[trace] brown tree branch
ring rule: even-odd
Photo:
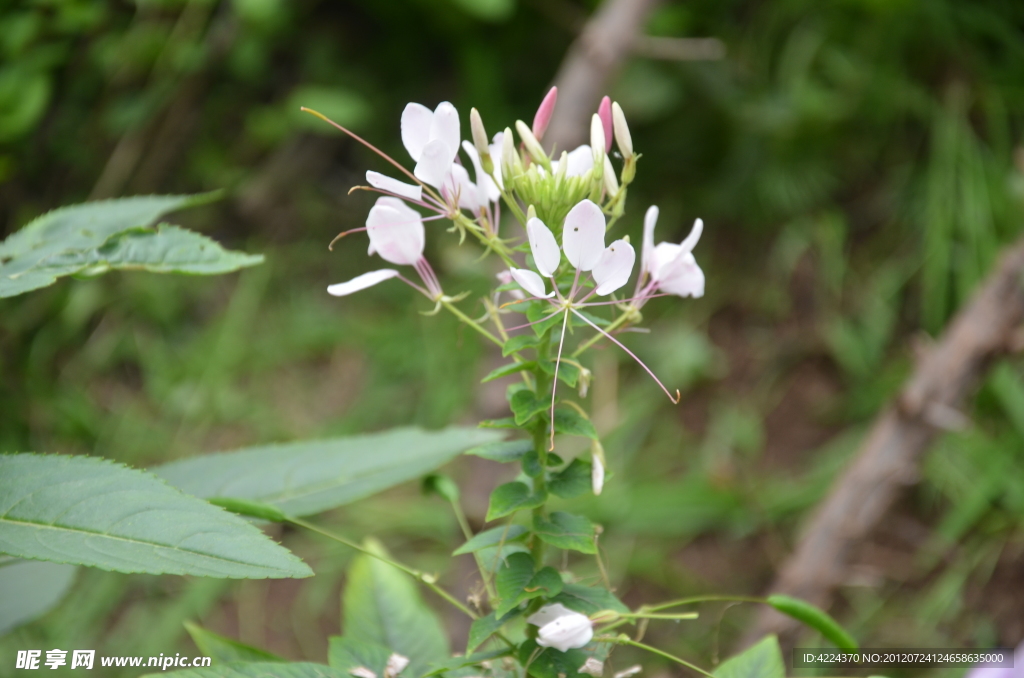
[[[994,358],[1013,350],[1024,315],[1024,238],[1009,248],[967,305],[956,315],[938,341],[917,362],[916,368],[897,398],[878,417],[853,462],[839,478],[806,529],[796,549],[782,567],[771,591],[795,596],[826,607],[835,588],[845,579],[850,556],[881,520],[904,486],[917,481],[919,459],[940,430],[961,425],[964,420],[958,409],[965,397],[973,390]],[[758,618],[746,639],[749,643],[768,633],[793,634],[798,624],[768,608]]]
[[[559,88],[558,103],[544,139],[546,145],[566,151],[586,141],[589,134],[589,120],[595,112],[609,82],[630,53],[650,14],[660,0],[606,0],[584,27],[580,35],[569,49],[557,73],[554,84]]]

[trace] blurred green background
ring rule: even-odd
[[[497,358],[449,317],[419,315],[427,306],[404,286],[390,283],[339,301],[324,288],[373,267],[360,234],[325,248],[336,232],[361,225],[373,199],[347,190],[384,162],[297,109],[316,107],[406,162],[397,126],[405,103],[452,101],[464,115],[475,105],[492,131],[531,116],[572,40],[596,3],[591,0],[39,0],[0,7],[0,236],[55,206],[96,197],[229,189],[226,201],[175,217],[231,246],[267,254],[267,264],[237,275],[207,279],[114,274],[0,301],[0,450],[99,454],[138,466],[242,445],[375,430],[406,423],[432,427],[502,415],[503,393],[477,385]],[[612,477],[600,501],[576,501],[605,527],[604,546],[618,594],[631,604],[705,592],[761,593],[795,542],[797,527],[853,452],[871,420],[911,370],[914,346],[936,335],[1021,227],[1024,204],[1024,4],[1013,0],[695,0],[662,3],[645,29],[652,37],[718,37],[728,50],[723,60],[685,61],[633,54],[609,90],[630,119],[635,147],[644,155],[620,230],[637,241],[646,205],[660,205],[659,239],[681,239],[696,216],[708,225],[695,254],[709,277],[703,300],[658,300],[644,308],[653,332],[628,339],[669,385],[686,389],[678,408],[616,350],[591,354],[596,380],[588,404],[603,429]],[[1024,637],[1024,371],[1011,361],[996,366],[969,407],[970,428],[944,437],[925,458],[922,477],[860,551],[832,611],[867,646],[1013,646]],[[95,648],[101,654],[197,653],[180,624],[187,619],[294,659],[325,660],[327,636],[338,632],[338,594],[350,553],[288,531],[277,535],[315,567],[312,581],[232,582],[81,571],[67,599],[49,614],[0,638],[0,658],[26,647]],[[393,551],[465,594],[472,581],[472,559],[446,557],[461,538],[443,503],[407,486],[333,513],[327,519],[352,537],[377,531]],[[707,606],[699,622],[651,624],[647,642],[707,665],[733,648],[752,617],[748,607]],[[447,290],[485,293],[494,273],[475,261],[479,251],[436,228],[427,251]],[[464,460],[451,465],[477,527],[500,469]],[[647,676],[674,673],[656,659],[623,651],[614,658],[618,669],[642,659]],[[448,617],[453,638],[464,638],[465,626]],[[0,677],[15,672],[4,658]]]

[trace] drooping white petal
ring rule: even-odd
[[[497,132],[493,138],[489,150],[493,165],[493,174],[495,182],[500,190],[504,190],[504,186],[501,169],[501,161],[503,145],[504,132]]]
[[[642,250],[641,259],[642,273],[653,274],[654,241],[653,234],[659,214],[659,209],[656,205],[651,205],[645,214],[642,241]]]
[[[658,280],[658,288],[665,292],[683,297],[690,296],[696,298],[703,297],[705,286],[705,276],[690,252],[681,252],[678,256],[663,267],[659,272],[662,278]]]
[[[436,138],[427,143],[424,147],[414,170],[414,175],[423,182],[436,188],[440,189],[444,183],[452,166],[453,155],[445,142]]]
[[[434,114],[426,107],[417,103],[408,103],[403,112],[401,118],[401,136],[403,143],[413,160],[419,162],[423,149],[430,140],[430,132]]]
[[[439,139],[445,143],[451,154],[448,162],[454,162],[461,140],[459,114],[452,104],[446,101],[440,103],[433,113],[430,129],[430,140]]]
[[[682,249],[688,252],[692,252],[699,240],[703,230],[703,220],[698,218],[695,221],[690,233],[688,235],[681,243]]]
[[[457,195],[459,208],[466,209],[472,212],[478,212],[484,203],[480,199],[480,193],[476,184],[472,182],[466,169],[461,165],[452,163],[450,170],[449,180],[445,184],[443,191],[450,200],[454,201]]]
[[[421,215],[407,206],[399,199],[391,197],[381,197],[369,212],[366,223],[372,249],[384,259],[392,263],[402,265],[414,265],[422,256],[425,244],[425,232]]]
[[[526,620],[538,626],[537,644],[542,647],[551,647],[563,652],[588,645],[593,636],[593,627],[591,621],[586,615],[570,610],[559,604],[546,606]],[[551,608],[561,608],[556,611]]]
[[[554,236],[548,227],[539,219],[535,217],[527,221],[527,233],[535,263],[540,274],[545,277],[550,277],[559,266],[561,254]]]
[[[394,194],[402,197],[417,201],[422,200],[422,187],[418,185],[409,184],[379,173],[372,171],[367,171],[366,176],[367,182],[374,187]]]
[[[594,162],[592,148],[588,145],[582,145],[567,154],[567,159],[566,176],[571,177],[580,176],[592,170]]]
[[[634,249],[627,241],[619,239],[615,241],[604,250],[599,260],[593,269],[593,277],[598,286],[596,290],[597,295],[602,296],[612,293],[626,284],[631,274],[636,257]]]
[[[605,218],[599,207],[590,200],[585,199],[573,207],[565,218],[563,229],[563,250],[571,264],[582,272],[590,271],[597,264],[604,250]]]
[[[602,491],[605,477],[605,470],[603,462],[598,454],[592,454],[592,490],[595,495],[600,495]]]
[[[513,279],[525,290],[534,297],[549,298],[554,295],[554,291],[545,294],[545,287],[544,280],[536,272],[526,269],[510,268],[510,273]]]
[[[507,284],[513,281],[511,273],[507,270],[497,272],[496,277],[501,285]],[[525,299],[525,296],[521,290],[517,289],[509,289],[509,295],[515,299],[520,300]]]
[[[399,272],[393,269],[381,269],[363,274],[346,282],[330,285],[327,289],[328,293],[334,296],[346,296],[377,284],[385,280],[399,276]]]

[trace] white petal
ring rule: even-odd
[[[544,626],[560,617],[578,613],[567,608],[563,605],[559,603],[547,605],[528,617],[526,621],[530,624],[540,627]]]
[[[453,105],[448,102],[441,102],[436,108],[432,115],[429,136],[430,141],[440,140],[445,143],[451,154],[447,162],[454,162],[459,148],[461,139],[459,114]]]
[[[433,114],[429,109],[419,103],[409,103],[403,111],[401,118],[401,135],[403,143],[414,161],[419,161],[423,149],[430,140],[430,132]]]
[[[592,490],[595,495],[600,495],[602,491],[605,477],[605,469],[603,463],[598,454],[594,454],[592,457]]]
[[[597,295],[602,296],[612,293],[626,284],[631,274],[636,257],[634,249],[627,241],[619,239],[612,243],[602,254],[600,259],[593,269],[593,277],[598,286],[596,290]]]
[[[653,237],[654,231],[659,214],[659,208],[653,204],[648,209],[645,215],[642,242],[642,272],[649,274],[653,272],[653,266],[654,244]]]
[[[483,204],[480,200],[480,196],[478,188],[469,177],[468,171],[461,165],[453,163],[450,169],[449,180],[445,183],[444,192],[454,203],[455,196],[458,196],[458,207],[474,212],[479,211]]]
[[[705,286],[705,276],[691,253],[683,252],[679,257],[668,264],[664,269],[665,278],[658,281],[659,290],[683,297],[690,296],[696,298],[703,297]]]
[[[527,224],[527,233],[535,263],[540,274],[545,277],[550,277],[559,266],[561,253],[554,236],[544,223],[539,218],[531,218]]]
[[[592,148],[588,145],[582,145],[567,154],[567,158],[566,177],[580,176],[592,170],[594,162]]]
[[[500,197],[500,192],[491,177],[484,171],[479,154],[473,144],[465,140],[461,145],[469,157],[474,167],[474,171],[477,187],[480,195],[479,199],[482,205],[488,202],[496,202]]]
[[[568,260],[580,271],[590,271],[596,265],[604,250],[605,218],[599,207],[589,200],[585,199],[572,208],[566,217],[563,228],[563,249]]]
[[[422,218],[419,213],[408,207],[398,199],[389,197],[381,197],[368,214],[366,224],[372,247],[382,258],[391,263],[403,265],[414,265],[422,256],[425,243],[425,234]]]
[[[497,132],[493,138],[489,150],[493,165],[493,171],[494,179],[499,189],[504,190],[504,186],[501,171],[501,162],[504,132]]]
[[[553,296],[555,292],[545,294],[545,286],[543,278],[533,271],[526,269],[511,268],[510,273],[513,279],[525,290],[534,297],[549,298]]]
[[[452,165],[453,155],[445,142],[434,139],[425,145],[414,170],[414,175],[423,182],[439,189],[443,186]]]
[[[396,653],[392,653],[387,660],[385,668],[385,676],[388,678],[394,678],[404,670],[410,664],[410,659],[403,655]]]
[[[681,243],[682,249],[688,252],[692,252],[699,240],[703,230],[703,220],[698,218],[695,221],[690,233],[688,235]]]
[[[385,280],[399,276],[399,272],[393,269],[382,269],[363,274],[346,282],[332,285],[327,288],[328,293],[334,296],[346,296],[377,284]]]
[[[660,280],[667,277],[667,268],[679,255],[682,251],[681,246],[675,243],[661,242],[653,250],[650,262],[650,272],[654,280]]]
[[[385,175],[372,171],[367,171],[366,176],[367,182],[374,187],[394,194],[409,199],[418,201],[422,199],[422,187],[406,183]]]

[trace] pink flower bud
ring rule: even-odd
[[[601,121],[605,138],[605,153],[611,150],[613,139],[613,121],[611,99],[606,95],[601,101],[598,110],[598,115]]]
[[[542,101],[535,115],[532,126],[532,131],[537,140],[541,140],[548,126],[554,111],[557,99],[557,87],[552,87]]]

